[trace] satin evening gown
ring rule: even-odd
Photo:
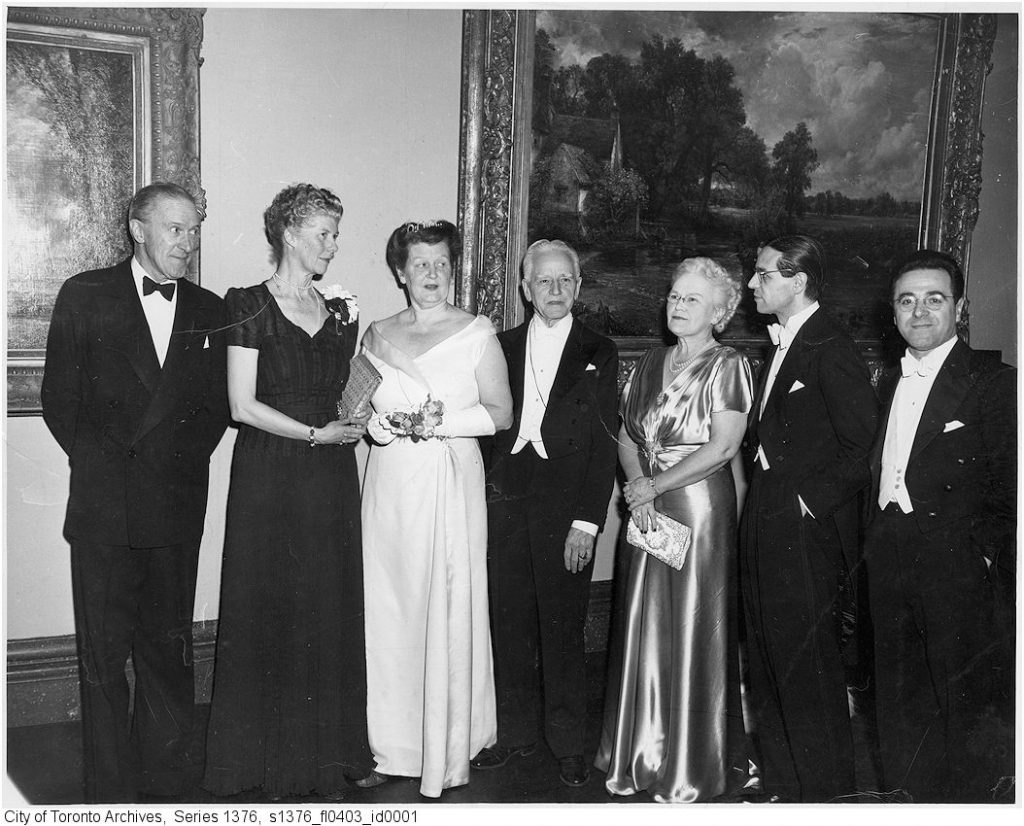
[[[736,583],[737,490],[728,464],[702,481],[664,493],[655,502],[656,509],[692,528],[692,545],[679,572],[622,540],[618,553],[629,555],[628,577],[616,606],[603,728],[595,766],[607,772],[606,789],[614,795],[631,795],[644,790],[657,802],[693,802],[713,799],[747,780],[739,680]],[[663,388],[663,365],[671,350],[655,349],[642,357],[625,389],[620,410],[627,433],[635,443],[644,473],[668,469],[709,441],[712,412],[731,410],[746,414],[751,404],[751,373],[746,359],[730,347],[719,345],[707,350]]]
[[[482,457],[476,437],[418,440],[403,438],[371,447],[363,488],[364,551],[369,739],[379,772],[419,778],[421,795],[438,798],[443,790],[470,782],[470,758],[495,742],[497,729],[486,577],[487,528]],[[383,379],[371,402],[377,413],[416,407],[430,395],[443,401],[447,411],[470,409],[480,402],[475,370],[494,331],[489,319],[480,317],[416,358],[410,357],[371,327],[362,345]]]

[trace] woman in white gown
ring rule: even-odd
[[[457,309],[448,300],[453,264],[461,250],[457,229],[450,222],[406,223],[393,232],[387,247],[387,263],[408,293],[410,307],[369,327],[362,348],[384,379],[373,397],[374,412],[368,429],[376,444],[371,447],[362,500],[369,741],[380,773],[421,778],[420,794],[437,798],[444,789],[469,783],[470,757],[496,741],[496,719],[486,581],[487,536],[483,465],[477,439],[511,425],[512,415],[506,365],[489,320]]]

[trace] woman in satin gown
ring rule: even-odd
[[[356,316],[349,305],[333,307],[313,285],[335,256],[342,205],[332,192],[308,183],[282,189],[264,214],[265,231],[278,267],[261,284],[228,291],[228,393],[232,415],[238,424],[227,507],[215,676],[207,737],[205,787],[221,797],[256,788],[272,797],[343,794],[350,784],[368,788],[383,780],[374,774],[366,729],[363,617],[363,592],[358,483],[354,446],[365,433],[366,416],[337,421],[336,403],[346,382],[357,339]]]
[[[447,221],[405,224],[394,231],[386,248],[389,267],[408,294],[409,308],[371,325],[363,340],[364,351],[384,378],[372,400],[374,412],[367,429],[373,439],[363,489],[364,552],[369,739],[379,773],[420,778],[420,793],[437,798],[444,789],[469,783],[470,758],[496,741],[496,716],[486,582],[487,528],[482,457],[476,438],[511,426],[512,406],[505,362],[489,319],[468,314],[447,302],[452,272],[460,251],[457,229]],[[440,422],[410,433],[406,425],[395,425],[392,413],[415,413],[428,400],[444,404]]]
[[[679,341],[674,347],[651,350],[640,359],[622,395],[619,457],[629,482],[623,487],[631,518],[644,533],[664,514],[692,528],[692,544],[679,571],[641,550],[621,542],[619,553],[630,557],[622,604],[616,610],[603,729],[596,765],[607,772],[606,789],[614,795],[631,795],[644,790],[656,802],[693,802],[713,799],[746,782],[743,721],[740,701],[735,582],[738,485],[743,485],[738,453],[751,403],[751,372],[744,355],[716,341],[712,333],[725,328],[739,302],[741,286],[719,265],[707,257],[683,260],[675,274],[667,302],[667,326]]]

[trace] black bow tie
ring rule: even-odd
[[[167,281],[163,283],[157,283],[148,276],[144,276],[143,281],[143,295],[147,296],[151,294],[155,291],[159,292],[167,301],[171,301],[174,295],[175,285],[175,281]]]

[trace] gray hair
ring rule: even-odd
[[[561,252],[569,256],[573,264],[576,277],[581,277],[579,257],[576,251],[564,241],[541,239],[532,243],[528,248],[524,257],[522,266],[524,279],[529,281],[533,267],[533,261],[536,256],[544,252],[551,251]]]
[[[671,282],[673,284],[682,276],[692,273],[700,275],[712,284],[722,300],[716,300],[716,308],[724,310],[723,316],[713,327],[715,332],[721,333],[733,317],[742,297],[742,289],[738,280],[726,270],[723,266],[713,259],[705,257],[692,257],[682,261],[674,271]]]
[[[134,220],[147,221],[155,208],[158,201],[163,199],[187,201],[195,207],[195,200],[191,194],[178,184],[158,181],[143,187],[134,194],[129,204],[128,211],[128,221]],[[201,211],[197,207],[197,212]]]

